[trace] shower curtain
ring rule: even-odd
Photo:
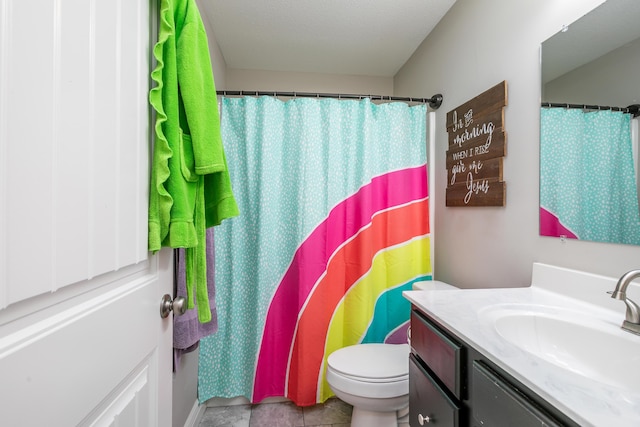
[[[222,98],[222,131],[234,194],[242,214],[216,228],[216,298],[219,326],[218,333],[201,341],[198,389],[201,403],[212,397],[244,396],[254,403],[272,396],[287,397],[301,407],[325,401],[332,393],[325,379],[326,359],[333,350],[357,343],[405,343],[411,305],[400,295],[418,281],[431,280],[430,240],[426,156],[426,106],[410,107],[403,103],[373,104],[370,100],[352,101],[329,99],[297,98],[285,102],[272,97]]]
[[[630,114],[613,111],[585,111],[578,109],[552,108],[541,108],[541,120],[540,235],[562,236],[592,241],[640,244],[640,218],[631,140]]]

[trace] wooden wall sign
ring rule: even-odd
[[[504,108],[507,104],[507,86],[505,80],[446,114],[446,124],[448,135],[448,149],[446,155],[446,166],[448,172],[446,194],[446,206],[506,206],[506,185],[503,179],[503,158],[506,154],[506,136],[504,128]]]

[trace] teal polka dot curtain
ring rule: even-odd
[[[375,104],[367,99],[359,101],[330,99],[298,98],[286,101],[271,97],[222,98],[221,125],[232,186],[241,214],[216,227],[215,250],[216,302],[219,326],[218,333],[202,340],[199,361],[199,401],[214,397],[245,397],[256,403],[268,397],[287,397],[302,407],[324,401],[332,395],[324,376],[327,354],[344,346],[364,342],[404,343],[411,305],[401,296],[414,282],[431,279],[430,243],[426,151],[426,107],[395,103]]]
[[[580,109],[554,108],[541,108],[540,190],[540,235],[561,236],[592,241],[640,244],[640,220],[635,170],[632,149],[630,114],[613,111],[584,111]]]

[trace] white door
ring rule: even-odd
[[[150,123],[147,95],[149,86],[150,50],[156,10],[155,0],[0,0],[0,426],[68,426],[81,425],[168,426],[171,422],[171,317],[161,320],[159,310],[162,295],[172,291],[172,253],[168,249],[153,257],[147,253],[147,217]]]

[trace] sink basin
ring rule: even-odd
[[[547,362],[577,374],[600,382],[635,391],[640,391],[640,369],[636,369],[640,362],[640,337],[620,329],[620,325],[580,312],[571,312],[545,307],[499,307],[486,312],[483,318],[492,322],[497,333],[508,342],[528,353]]]

